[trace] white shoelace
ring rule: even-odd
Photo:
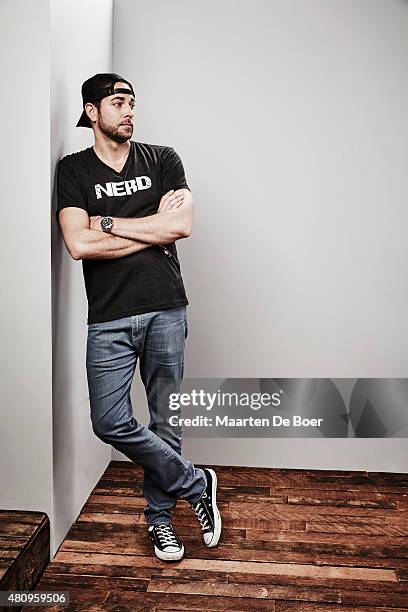
[[[206,515],[206,513],[202,503],[201,502],[201,498],[194,507],[193,505],[193,510],[196,514],[201,525],[201,529],[203,530],[210,527],[210,524]],[[205,492],[202,497],[206,497],[207,495]]]
[[[156,525],[157,534],[160,542],[163,546],[180,546],[171,528],[167,523],[162,525]]]

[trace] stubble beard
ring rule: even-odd
[[[103,121],[102,117],[99,117],[99,127],[102,133],[108,138],[116,142],[121,144],[127,141],[132,137],[133,133],[133,126],[131,126],[131,132],[126,134],[119,131],[119,129],[111,125],[107,124]]]

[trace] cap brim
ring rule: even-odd
[[[76,125],[76,127],[86,127],[91,128],[91,123],[90,125],[89,119],[85,111],[85,109],[82,113],[80,118]]]

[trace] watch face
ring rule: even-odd
[[[107,229],[111,228],[113,223],[112,224],[112,219],[109,217],[108,217],[101,220],[101,224],[103,229]]]

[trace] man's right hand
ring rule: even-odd
[[[157,212],[162,212],[165,210],[169,210],[174,208],[178,208],[182,203],[184,196],[183,192],[174,192],[174,190],[170,190],[165,194],[162,197],[160,201],[159,207]]]

